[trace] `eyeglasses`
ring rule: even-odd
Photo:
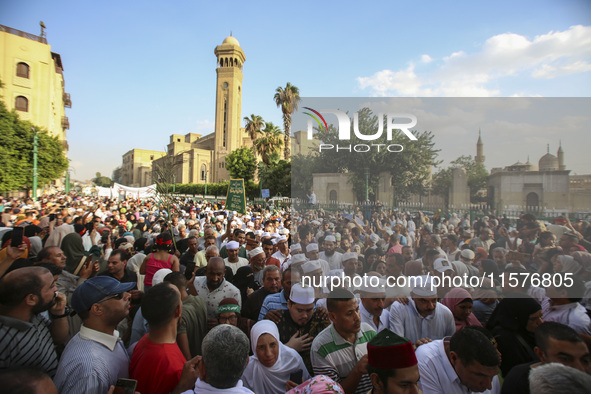
[[[96,302],[97,303],[101,303],[111,299],[116,299],[120,300],[123,299],[124,293],[122,292],[108,297]]]

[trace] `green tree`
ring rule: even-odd
[[[0,190],[9,191],[32,187],[33,173],[33,144],[35,131],[37,132],[38,140],[38,185],[41,186],[61,177],[69,166],[63,143],[55,136],[50,136],[46,130],[35,126],[29,122],[20,120],[15,110],[8,111],[4,102],[0,102]]]
[[[299,88],[288,82],[285,88],[278,87],[274,96],[274,100],[277,106],[281,108],[283,114],[284,130],[284,159],[289,161],[290,154],[291,136],[290,138],[291,118],[292,114],[297,111],[298,105],[301,100],[299,93]]]
[[[282,196],[291,196],[291,163],[284,160],[280,160],[268,166],[263,164],[259,170],[259,175],[263,187],[269,189],[271,196],[281,195]]]
[[[227,169],[233,179],[242,179],[246,182],[253,179],[257,167],[253,149],[246,147],[242,147],[231,152],[225,159]]]
[[[450,162],[450,166],[446,169],[442,169],[435,174],[433,178],[433,189],[434,193],[444,196],[447,200],[452,180],[452,170],[456,168],[461,168],[465,169],[467,177],[467,181],[470,191],[470,201],[473,203],[481,202],[483,198],[481,191],[487,189],[489,174],[483,164],[478,163],[469,155],[463,155]]]
[[[93,181],[97,186],[104,187],[108,187],[112,186],[112,181],[109,177],[103,176],[102,176],[100,172],[96,172],[96,177],[92,179],[92,183]]]
[[[375,201],[381,173],[387,171],[391,177],[391,184],[395,191],[396,199],[402,201],[408,198],[410,194],[423,194],[426,189],[430,175],[430,167],[437,164],[436,160],[438,150],[434,149],[433,134],[429,131],[412,131],[417,141],[411,141],[401,130],[393,130],[391,141],[387,140],[387,136],[385,132],[377,139],[370,142],[359,139],[351,129],[351,140],[345,141],[339,140],[337,130],[330,126],[328,130],[319,130],[318,137],[322,143],[343,146],[362,144],[370,145],[370,152],[345,152],[334,149],[321,151],[319,160],[326,166],[324,172],[346,172],[350,174],[349,180],[359,200],[365,200],[366,184],[366,173],[368,173],[368,193],[371,200]],[[358,128],[361,134],[368,135],[375,134],[379,127],[378,122],[378,116],[373,114],[369,108],[364,108],[358,111]],[[403,145],[403,152],[389,152],[386,147],[393,144]],[[377,149],[377,144],[381,144],[381,149]],[[385,117],[382,121],[385,126]],[[353,129],[353,120],[350,125]]]
[[[271,122],[265,122],[265,129],[257,131],[258,137],[254,142],[254,146],[255,152],[259,154],[264,164],[269,165],[273,162],[277,162],[279,159],[279,153],[284,143],[282,136],[281,130]]]
[[[244,117],[245,125],[245,131],[254,142],[258,137],[258,132],[266,125],[262,117],[258,115],[251,114],[250,118],[248,117]]]

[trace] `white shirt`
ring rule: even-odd
[[[285,255],[278,250],[271,256],[279,260],[281,268],[284,264],[284,262],[286,262],[288,267],[291,263],[291,256],[289,253],[289,251],[287,255]]]
[[[568,304],[563,305],[551,306],[549,297],[542,302],[543,316],[543,320],[557,322],[568,326],[574,329],[577,333],[582,334],[591,335],[591,320],[587,314],[585,308],[577,302],[573,302]]]
[[[388,310],[384,309],[381,314],[379,320],[379,325],[377,328],[373,319],[374,316],[366,310],[361,300],[359,300],[359,306],[361,318],[361,321],[368,324],[378,333],[384,329],[389,328],[389,320],[390,314]]]
[[[236,274],[237,270],[241,267],[248,265],[249,265],[249,263],[247,259],[240,257],[238,257],[238,262],[229,262],[229,258],[225,258],[224,260],[225,266],[232,268],[233,274]]]
[[[425,317],[421,316],[417,310],[414,302],[411,297],[407,306],[398,302],[394,302],[390,310],[390,329],[397,334],[408,338],[413,343],[423,338],[429,338],[433,340],[441,339],[447,336],[452,336],[455,332],[455,321],[452,312],[445,306],[438,302],[433,313]]]
[[[420,375],[419,387],[423,392],[423,394],[466,394],[471,393],[466,386],[464,386],[450,362],[445,351],[443,340],[438,340],[419,346],[416,350],[416,354]],[[485,394],[496,394],[500,393],[500,384],[497,375],[492,379],[492,389],[484,391]]]
[[[323,251],[319,253],[319,259],[327,261],[331,270],[343,268],[342,264],[342,260],[343,254],[335,251],[332,256],[327,256],[325,252]]]

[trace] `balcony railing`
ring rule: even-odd
[[[47,41],[45,37],[41,37],[33,34],[28,33],[12,28],[2,25],[0,25],[0,31],[2,31],[15,35],[22,37],[39,42],[47,45]]]
[[[62,116],[62,123],[61,121],[62,128],[67,129],[71,128],[70,127],[69,121],[68,117],[64,116],[63,118]]]
[[[69,93],[64,93],[63,96],[64,106],[67,108],[71,108],[72,104],[71,99],[71,97]]]

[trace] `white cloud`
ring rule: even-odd
[[[424,63],[429,63],[433,61],[433,59],[427,54],[423,54],[421,57],[421,62]]]
[[[441,65],[435,71],[423,72],[412,63],[406,69],[396,70],[382,70],[369,77],[361,77],[357,78],[360,88],[369,90],[373,96],[414,96],[485,97],[516,94],[512,92],[501,92],[495,82],[502,77],[519,77],[521,82],[528,79],[551,79],[566,75],[591,72],[591,26],[577,25],[563,31],[549,33],[537,36],[531,40],[524,36],[513,33],[505,33],[494,36],[485,41],[480,52],[470,53],[458,50],[441,59]],[[435,61],[429,55],[421,55],[421,65]]]

